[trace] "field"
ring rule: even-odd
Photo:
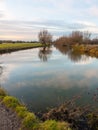
[[[42,47],[42,44],[40,43],[3,43],[5,44],[0,44],[0,53],[4,53],[18,50],[26,49],[38,47]]]

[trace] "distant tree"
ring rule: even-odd
[[[98,46],[98,38],[97,37],[91,40],[91,44],[97,44]]]
[[[39,42],[46,46],[46,44],[51,44],[52,42],[52,35],[46,30],[42,30],[44,31],[40,31],[38,35]]]
[[[86,44],[90,43],[90,41],[91,33],[87,31],[86,30],[83,34],[83,39],[84,43],[88,43]]]
[[[83,39],[83,33],[79,31],[74,31],[70,34],[72,35],[68,38],[70,39],[72,43],[82,43]]]
[[[0,40],[0,44],[2,44],[2,40]]]

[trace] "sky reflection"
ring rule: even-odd
[[[53,48],[52,47],[50,52],[50,50],[44,52],[44,57],[46,53],[47,60],[44,62],[39,56],[40,51],[44,50],[40,48],[38,49],[33,49],[15,52],[10,54],[5,54],[1,56],[0,57],[1,64],[0,65],[3,69],[2,73],[0,73],[0,82],[3,87],[12,95],[16,96],[17,97],[28,105],[29,109],[36,111],[43,110],[44,110],[48,107],[55,106],[64,101],[71,98],[76,95],[82,94],[81,104],[88,103],[98,105],[98,103],[91,101],[91,98],[93,94],[98,86],[98,81],[97,77],[98,71],[97,66],[98,68],[98,60],[94,58],[83,56],[82,59],[81,59],[76,62],[72,61],[72,59],[70,59],[68,55],[62,55],[62,53],[57,50]],[[92,92],[91,93],[91,97],[87,95],[88,91]]]

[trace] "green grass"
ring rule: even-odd
[[[41,124],[42,126],[42,130],[71,130],[68,125],[68,123],[64,122],[58,122],[54,120],[48,120]]]
[[[21,128],[31,130],[36,129],[37,130],[39,128],[39,124],[38,120],[34,114],[35,113],[32,113],[28,112],[26,117],[24,118],[22,123],[23,127]]]
[[[27,116],[28,112],[26,107],[24,106],[17,106],[15,110],[18,115],[18,117],[23,118]]]
[[[40,43],[7,43],[3,44],[0,44],[0,52],[12,51],[16,50],[25,49],[38,47],[42,47],[42,44]]]
[[[3,103],[8,107],[12,108],[13,109],[20,105],[20,104],[18,100],[19,99],[14,98],[16,97],[9,96],[5,96],[3,100]]]

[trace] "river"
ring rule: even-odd
[[[0,55],[0,86],[1,86],[6,90],[7,90],[9,94],[16,97],[23,103],[32,111],[37,112],[41,111],[45,111],[49,108],[51,108],[59,105],[70,99],[76,98],[75,105],[81,105],[81,106],[89,104],[93,106],[98,107],[98,59],[96,58],[84,55],[79,55],[71,54],[68,50],[60,48],[50,47],[52,48],[40,48],[24,50]]]

